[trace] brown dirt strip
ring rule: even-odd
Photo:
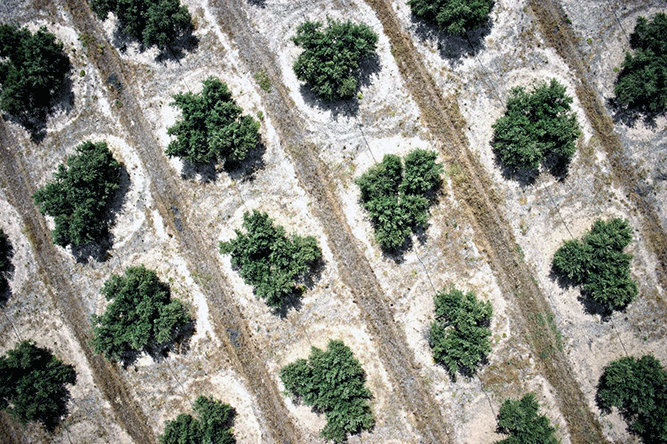
[[[409,36],[402,31],[400,23],[389,3],[384,0],[365,0],[376,12],[392,45],[393,53],[407,87],[421,110],[423,123],[435,137],[447,162],[461,168],[464,179],[455,181],[454,191],[458,200],[466,204],[476,236],[476,243],[486,254],[504,295],[516,295],[516,315],[522,317],[527,339],[531,342],[536,360],[541,363],[541,370],[555,390],[559,409],[567,421],[572,443],[606,442],[599,423],[591,412],[566,358],[560,349],[555,333],[539,324],[539,317],[550,315],[551,309],[546,297],[532,276],[529,268],[520,256],[511,227],[503,215],[502,203],[495,193],[492,182],[484,168],[469,148],[463,129],[465,123],[458,109],[456,97],[444,97],[426,69],[420,55]]]
[[[201,289],[206,296],[213,326],[218,337],[224,344],[224,355],[235,371],[247,381],[247,386],[258,403],[261,414],[257,419],[264,425],[275,442],[296,444],[304,441],[301,431],[296,427],[277,386],[269,374],[252,339],[252,335],[243,315],[227,288],[232,288],[219,270],[216,241],[203,236],[197,227],[205,227],[208,222],[188,215],[178,210],[185,204],[179,198],[181,182],[179,178],[175,178],[160,145],[152,133],[132,90],[132,69],[124,65],[116,50],[106,42],[100,26],[83,0],[64,0],[65,6],[71,12],[76,29],[92,38],[87,47],[87,56],[96,66],[103,80],[114,74],[122,86],[120,91],[109,85],[107,92],[112,102],[119,100],[123,107],[115,107],[116,115],[129,133],[134,147],[150,177],[154,203],[168,229],[181,244],[180,250],[188,264],[188,268],[203,276],[212,276]],[[228,333],[232,329],[235,335],[233,345]]]
[[[542,33],[548,44],[554,48],[574,73],[579,83],[576,87],[576,93],[595,132],[606,152],[611,164],[615,183],[622,185],[629,199],[642,215],[641,231],[648,247],[657,259],[656,271],[659,282],[663,289],[667,289],[667,236],[654,206],[640,190],[648,189],[647,184],[639,176],[638,169],[626,155],[619,137],[614,131],[614,124],[597,93],[589,72],[589,66],[583,62],[587,59],[578,48],[578,38],[575,34],[560,3],[555,0],[530,0],[529,5],[538,20]]]
[[[307,191],[313,200],[314,215],[321,220],[330,247],[338,265],[338,272],[343,282],[348,286],[361,310],[370,334],[377,346],[380,359],[391,380],[399,406],[407,412],[416,429],[427,442],[438,443],[451,442],[446,419],[429,388],[419,375],[418,366],[408,345],[405,333],[395,321],[389,305],[370,265],[361,250],[358,241],[352,233],[335,190],[337,185],[326,166],[316,154],[316,147],[304,142],[308,137],[303,120],[295,111],[296,107],[281,80],[280,71],[274,55],[269,52],[264,36],[253,31],[250,20],[245,13],[245,6],[238,0],[211,0],[218,9],[218,19],[223,30],[235,40],[236,46],[251,72],[265,71],[271,80],[274,93],[262,94],[263,100],[288,153],[292,159],[300,185]]]
[[[105,397],[109,401],[118,422],[137,443],[155,444],[156,440],[145,415],[134,400],[130,391],[124,384],[118,366],[107,361],[100,355],[94,353],[90,346],[92,339],[90,325],[79,298],[68,279],[68,272],[57,259],[59,255],[52,243],[50,232],[32,200],[33,188],[27,181],[28,175],[21,156],[19,143],[12,139],[0,118],[0,146],[5,148],[0,166],[0,176],[3,182],[7,198],[21,216],[25,231],[32,245],[37,262],[39,275],[57,309],[61,312],[63,320],[73,333],[81,348],[92,372],[95,383],[102,391]]]

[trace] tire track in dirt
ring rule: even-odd
[[[502,203],[494,191],[493,183],[484,168],[469,147],[463,129],[465,123],[458,109],[457,99],[453,97],[444,98],[428,72],[409,35],[404,32],[390,4],[385,0],[365,0],[375,11],[392,46],[392,52],[408,89],[421,110],[423,123],[439,143],[439,147],[447,163],[461,167],[464,179],[456,182],[453,186],[457,200],[466,205],[475,234],[477,244],[486,255],[504,295],[514,294],[521,309],[514,311],[521,319],[527,340],[531,343],[536,361],[540,364],[541,371],[554,388],[559,409],[567,421],[572,443],[606,442],[599,423],[590,410],[567,359],[559,348],[556,333],[543,328],[537,321],[538,315],[551,315],[551,309],[546,297],[535,281],[528,266],[519,255],[513,232],[501,209]]]
[[[577,80],[576,93],[595,132],[606,152],[611,165],[615,183],[622,185],[628,198],[642,215],[641,231],[649,249],[657,258],[656,274],[663,290],[667,289],[667,235],[654,205],[648,199],[649,193],[640,192],[650,188],[637,172],[637,168],[626,155],[619,137],[614,131],[614,124],[595,88],[589,72],[589,66],[583,62],[587,59],[578,48],[578,38],[568,21],[567,15],[559,2],[555,0],[529,0],[528,4],[537,18],[544,38],[556,51],[574,73]],[[666,303],[663,296],[661,303]]]
[[[109,79],[113,74],[122,87],[117,88],[108,84],[107,93],[111,103],[118,99],[123,106],[115,107],[114,111],[127,131],[130,139],[149,176],[154,204],[167,228],[180,243],[180,251],[188,264],[188,269],[202,275],[210,275],[211,279],[200,287],[207,300],[213,328],[224,346],[224,354],[237,374],[244,378],[258,405],[262,416],[257,418],[261,425],[265,425],[274,442],[296,444],[304,441],[301,431],[295,425],[282,396],[260,357],[243,314],[226,288],[232,288],[222,274],[218,265],[217,246],[214,239],[207,239],[197,227],[205,227],[207,222],[195,217],[189,217],[178,209],[185,203],[179,200],[181,181],[175,178],[164,154],[143,116],[141,108],[132,92],[132,69],[125,65],[114,48],[105,39],[102,29],[83,0],[63,0],[65,7],[71,12],[75,27],[82,33],[88,36],[87,54],[98,70],[102,79]]]
[[[131,392],[124,384],[118,366],[107,361],[101,356],[94,353],[90,346],[92,342],[90,323],[81,304],[79,296],[75,293],[67,277],[68,273],[58,260],[59,255],[52,244],[50,232],[31,197],[35,190],[27,181],[28,176],[20,151],[20,146],[11,136],[0,118],[0,147],[4,147],[0,169],[0,175],[7,198],[21,216],[26,234],[31,243],[37,262],[39,276],[46,287],[52,302],[62,315],[63,320],[73,333],[83,352],[96,384],[109,402],[118,422],[137,443],[156,444],[156,440],[145,415],[133,398]]]
[[[335,190],[337,185],[326,166],[317,155],[313,146],[307,143],[309,134],[303,121],[281,80],[280,69],[274,55],[269,52],[264,36],[253,31],[252,22],[245,13],[245,6],[240,0],[210,0],[215,5],[219,23],[224,32],[229,35],[251,72],[265,71],[271,80],[273,94],[262,93],[262,98],[285,148],[292,160],[300,185],[312,198],[314,214],[321,222],[330,247],[338,265],[339,276],[352,292],[355,301],[360,308],[371,337],[378,347],[378,352],[384,368],[388,374],[401,407],[407,411],[414,426],[428,443],[451,443],[445,416],[418,372],[419,367],[409,346],[404,332],[396,323],[388,303],[371,267],[361,250],[358,241],[352,233]]]

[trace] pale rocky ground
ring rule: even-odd
[[[259,33],[271,33],[270,49],[279,58],[283,81],[308,127],[304,129],[338,182],[337,192],[353,234],[357,237],[420,366],[419,374],[428,384],[453,428],[455,442],[486,444],[497,440],[495,416],[503,400],[533,391],[565,444],[570,443],[565,422],[556,405],[550,385],[540,374],[511,317],[519,311],[510,295],[502,295],[451,190],[451,181],[464,180],[450,164],[439,203],[432,208],[424,244],[418,240],[399,262],[380,253],[365,213],[359,208],[355,179],[386,154],[432,147],[431,137],[420,125],[419,110],[407,93],[379,21],[363,1],[267,0],[262,7],[246,5]],[[473,56],[466,40],[440,37],[412,19],[405,0],[392,3],[438,84],[446,93],[455,93],[468,126],[467,139],[493,179],[528,265],[548,297],[571,365],[594,413],[599,414],[594,401],[594,388],[605,364],[624,355],[620,339],[631,356],[652,353],[666,364],[664,313],[655,300],[665,295],[655,282],[655,261],[638,237],[631,245],[633,273],[640,287],[640,297],[623,313],[615,313],[609,321],[586,313],[575,289],[562,289],[550,276],[551,258],[563,240],[582,235],[597,217],[625,217],[635,226],[637,217],[622,193],[611,185],[607,161],[575,96],[574,108],[584,133],[566,181],[558,182],[545,171],[532,186],[503,178],[490,147],[493,122],[501,115],[510,88],[556,77],[574,97],[574,78],[554,51],[545,45],[524,0],[498,0],[492,14],[492,25]],[[349,442],[408,443],[420,441],[403,411],[392,399],[392,388],[359,309],[341,280],[320,221],[311,215],[311,199],[298,184],[293,167],[262,104],[260,89],[229,37],[217,24],[214,11],[206,1],[184,1],[197,21],[198,48],[180,60],[156,61],[157,50],[142,50],[131,42],[120,56],[135,72],[130,88],[139,93],[145,116],[163,150],[169,141],[166,129],[176,121],[179,112],[169,105],[173,93],[201,90],[201,81],[212,74],[226,82],[247,114],[262,112],[263,164],[250,179],[219,171],[215,182],[187,173],[180,191],[184,212],[206,213],[207,227],[198,227],[216,249],[218,240],[229,240],[241,226],[244,211],[265,210],[289,232],[314,235],[323,249],[325,265],[317,282],[306,294],[299,310],[290,310],[284,319],[274,315],[231,268],[229,258],[220,256],[219,264],[254,334],[253,338],[271,376],[282,390],[278,375],[280,367],[308,355],[311,346],[324,348],[330,338],[343,339],[366,370],[377,424],[373,432],[351,437]],[[14,137],[22,141],[31,179],[39,186],[47,181],[57,165],[83,140],[105,140],[128,171],[129,186],[114,227],[110,260],[77,264],[68,250],[61,250],[59,260],[65,264],[89,314],[102,312],[105,302],[98,292],[106,278],[128,266],[144,264],[172,285],[174,295],[187,303],[198,323],[188,351],[157,362],[145,355],[122,372],[157,436],[165,421],[187,411],[198,394],[213,395],[233,405],[238,413],[234,427],[238,442],[265,442],[266,438],[256,401],[244,381],[228,366],[209,320],[207,302],[201,290],[210,278],[185,264],[178,245],[154,208],[146,169],[131,146],[129,130],[118,124],[96,71],[87,59],[67,14],[59,6],[35,14],[29,1],[16,2],[11,16],[35,29],[44,24],[65,43],[71,58],[74,107],[51,117],[47,137],[39,146],[30,143],[23,128],[6,122]],[[82,353],[38,279],[32,251],[15,212],[2,195],[0,216],[16,250],[12,294],[0,322],[0,352],[12,347],[17,334],[53,349],[64,361],[77,365],[78,381],[72,390],[71,414],[53,439],[34,432],[41,442],[68,442],[68,432],[80,442],[132,442],[114,421],[108,405],[94,384]],[[378,59],[352,106],[323,106],[296,80],[291,66],[299,51],[290,39],[304,19],[327,21],[327,17],[365,22],[379,35]],[[451,381],[444,369],[433,364],[426,337],[432,317],[434,292],[453,283],[493,303],[493,352],[476,379]],[[617,22],[609,20],[609,10],[619,2],[574,2],[562,1],[583,41],[591,35],[591,72],[603,97],[612,96],[613,72],[628,45]],[[660,177],[665,144],[665,118],[658,118],[654,127],[616,125],[630,155],[653,178]],[[314,443],[325,418],[286,399],[287,407]],[[605,434],[615,442],[634,442],[617,414],[601,417]],[[649,14],[660,8],[660,2],[644,2],[619,14],[624,31],[631,31],[637,14]],[[114,42],[114,20],[104,22],[108,40]],[[180,160],[170,160],[174,175],[186,173]],[[656,178],[656,199],[664,201],[664,189]]]

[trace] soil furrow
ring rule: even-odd
[[[351,231],[335,191],[336,185],[326,166],[317,155],[315,147],[304,142],[308,137],[303,120],[295,111],[295,106],[281,80],[280,72],[274,55],[269,52],[265,37],[254,32],[243,6],[238,0],[212,0],[218,10],[218,16],[221,27],[233,40],[251,72],[266,71],[276,92],[263,95],[264,103],[294,165],[299,183],[313,199],[315,216],[319,218],[329,242],[329,246],[336,260],[340,277],[349,288],[362,312],[371,336],[378,347],[380,359],[392,382],[394,393],[424,440],[434,443],[451,442],[445,417],[425,383],[420,376],[414,356],[408,345],[405,333],[396,322],[374,273]]]
[[[618,135],[614,131],[614,124],[594,86],[589,71],[589,66],[583,62],[587,59],[578,48],[578,40],[560,3],[555,0],[530,0],[529,5],[538,20],[543,35],[549,45],[553,47],[573,72],[579,83],[576,89],[577,96],[582,104],[587,117],[606,152],[611,165],[615,183],[623,187],[628,198],[642,215],[642,224],[641,231],[648,247],[657,259],[656,273],[662,289],[667,289],[667,236],[654,205],[643,191],[651,187],[638,175],[638,169],[627,156]]]
[[[25,231],[32,245],[37,262],[40,278],[45,285],[55,307],[61,312],[63,320],[73,333],[85,355],[96,385],[101,389],[105,397],[109,402],[118,422],[137,443],[156,444],[155,437],[142,410],[134,400],[130,391],[123,383],[118,366],[107,361],[101,356],[94,353],[90,346],[92,340],[89,320],[86,315],[79,298],[73,291],[73,287],[67,278],[68,273],[58,260],[59,255],[52,244],[50,232],[32,200],[31,196],[35,191],[27,181],[28,176],[20,151],[20,147],[7,131],[3,122],[0,118],[0,146],[5,148],[0,166],[0,175],[3,181],[7,198],[21,216]]]
[[[217,247],[215,239],[206,239],[198,229],[209,223],[179,210],[184,203],[179,198],[180,178],[175,178],[160,145],[149,128],[132,88],[132,71],[123,62],[114,48],[105,41],[104,34],[87,5],[81,0],[65,0],[65,5],[72,15],[76,29],[93,39],[87,46],[87,54],[104,80],[113,74],[122,87],[109,86],[107,92],[112,101],[119,100],[122,106],[114,111],[130,135],[132,144],[149,174],[154,204],[171,234],[179,241],[181,253],[188,263],[188,268],[211,278],[201,289],[207,298],[212,324],[219,339],[223,342],[226,356],[237,373],[247,381],[247,385],[258,404],[262,415],[256,419],[266,426],[272,440],[279,443],[297,443],[304,442],[301,431],[296,427],[277,386],[269,374],[253,341],[247,324],[233,297],[224,289],[231,288],[218,267]],[[228,335],[228,331],[235,331],[233,344]]]
[[[558,405],[568,424],[572,443],[606,442],[599,423],[590,409],[553,332],[547,331],[536,321],[538,315],[547,315],[552,312],[546,297],[533,278],[530,270],[518,253],[517,244],[508,221],[504,218],[500,200],[496,195],[489,175],[469,148],[463,129],[464,122],[455,97],[444,97],[426,69],[420,55],[409,36],[402,31],[400,23],[389,3],[384,0],[366,0],[376,13],[383,25],[385,34],[389,37],[398,66],[408,89],[421,110],[423,123],[435,137],[447,162],[460,166],[464,178],[453,185],[456,198],[467,206],[474,229],[478,247],[487,254],[491,266],[505,295],[516,295],[519,310],[515,310],[516,317],[521,316],[527,338],[532,344],[535,357],[542,365],[542,372],[556,391]]]

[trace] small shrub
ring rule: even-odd
[[[492,307],[490,302],[478,301],[473,292],[465,294],[453,286],[448,292],[442,291],[435,296],[435,320],[432,324],[429,336],[429,344],[432,349],[434,360],[447,368],[452,379],[456,380],[457,372],[463,370],[473,373],[478,365],[491,351],[490,337],[492,332],[489,327],[492,315]]]
[[[2,298],[1,294],[5,292],[8,288],[8,283],[7,276],[11,269],[12,268],[11,259],[13,255],[13,248],[8,237],[0,227],[0,300]]]
[[[634,300],[637,294],[637,286],[630,276],[630,262],[633,256],[623,253],[624,248],[632,241],[631,229],[626,221],[621,219],[613,219],[607,222],[597,219],[590,231],[580,240],[571,240],[564,242],[563,246],[556,251],[553,261],[554,268],[557,273],[570,279],[577,285],[582,285],[582,293],[604,306],[607,311],[621,310]]]
[[[328,423],[321,432],[322,437],[339,442],[347,441],[347,434],[357,434],[374,426],[374,419],[368,401],[372,397],[365,385],[365,374],[358,360],[354,358],[351,351],[342,341],[330,340],[326,352],[312,346],[308,360],[301,359],[280,369],[280,377],[289,394],[300,399],[307,405],[312,406],[317,411],[324,412]]]
[[[76,380],[76,373],[73,366],[64,364],[47,349],[38,347],[31,341],[22,341],[15,348],[8,351],[5,355],[0,357],[0,410],[5,410],[22,423],[37,421],[43,424],[48,430],[53,431],[64,416],[68,413],[67,406],[70,396],[65,384],[74,384]]]
[[[271,82],[269,77],[266,71],[262,70],[256,73],[255,73],[253,77],[260,87],[263,90],[268,93],[270,93],[272,88],[271,87]]]
[[[371,168],[355,181],[360,188],[362,205],[368,211],[375,229],[375,239],[385,251],[395,251],[401,248],[413,231],[424,227],[428,219],[428,209],[433,201],[433,196],[441,184],[440,176],[443,170],[442,165],[435,162],[437,155],[434,151],[414,150],[405,157],[405,169],[399,156],[386,154],[381,163]]]
[[[365,58],[375,54],[378,37],[367,25],[329,20],[328,26],[321,31],[322,23],[306,21],[297,28],[297,34],[292,39],[295,44],[304,49],[295,62],[293,68],[298,79],[305,82],[320,99],[327,101],[331,101],[353,97],[357,89],[357,74],[359,70],[361,61]]]
[[[505,114],[494,123],[494,135],[493,146],[497,151],[502,164],[513,170],[537,170],[544,160],[554,156],[561,163],[568,163],[576,151],[576,141],[581,133],[575,114],[570,111],[571,98],[565,94],[566,88],[553,78],[550,83],[540,83],[531,92],[527,92],[520,86],[510,91]]]
[[[79,246],[94,242],[99,242],[108,236],[110,219],[108,214],[116,191],[120,185],[121,166],[113,157],[105,142],[94,143],[87,141],[76,147],[76,154],[67,158],[66,163],[59,166],[53,180],[35,192],[33,198],[41,213],[54,217],[56,227],[52,233],[55,244],[64,247],[68,245]]]
[[[629,424],[630,431],[642,437],[643,441],[647,444],[667,443],[667,373],[658,360],[651,355],[646,355],[639,359],[632,357],[623,357],[608,364],[605,368],[597,386],[596,400],[603,413],[608,414],[614,406],[618,408],[620,413]]]
[[[159,438],[161,444],[235,444],[236,440],[231,430],[236,413],[234,408],[210,397],[199,396],[196,400],[193,409],[198,418],[188,414],[181,414],[174,420],[165,422],[164,433]]]
[[[667,109],[667,44],[664,37],[667,32],[667,14],[658,12],[650,21],[643,17],[639,17],[633,32],[630,37],[630,46],[634,50],[633,54],[627,53],[623,62],[614,87],[617,100],[623,107],[651,113],[664,113]]]
[[[126,34],[148,46],[156,46],[161,49],[165,49],[173,45],[177,39],[185,35],[192,30],[192,19],[186,7],[179,4],[179,0],[89,0],[91,8],[100,20],[105,20],[109,13],[114,13],[118,20],[121,28]]]
[[[498,427],[496,432],[511,435],[495,444],[522,444],[526,443],[545,444],[559,444],[560,440],[555,435],[555,430],[551,425],[549,419],[543,415],[538,415],[539,406],[533,393],[529,393],[520,400],[506,400],[501,407],[497,416]]]
[[[177,339],[191,319],[183,305],[178,299],[172,299],[169,285],[160,281],[155,272],[142,266],[126,268],[124,276],[114,275],[105,282],[101,292],[110,303],[102,316],[92,315],[92,321],[94,337],[93,344],[96,353],[103,353],[107,359],[117,361],[128,360],[128,356],[133,352],[144,350],[152,352]]]
[[[408,3],[410,5],[412,13],[416,16],[437,24],[440,30],[448,34],[456,35],[465,33],[485,25],[488,21],[491,10],[494,4],[494,0],[409,0]]]
[[[186,160],[194,165],[203,165],[221,160],[234,163],[245,159],[247,152],[259,144],[259,124],[252,116],[241,115],[242,109],[236,105],[226,84],[212,76],[203,81],[203,90],[200,94],[186,93],[175,94],[173,105],[182,109],[182,119],[168,129],[168,134],[177,136],[176,140],[170,142],[165,152],[168,156],[175,156]]]
[[[33,34],[26,29],[20,29],[10,25],[0,25],[0,109],[9,114],[20,119],[43,119],[50,110],[51,104],[57,92],[63,84],[71,65],[62,43],[57,41],[55,35],[48,33],[44,26]]]
[[[274,225],[272,219],[265,213],[254,211],[244,213],[243,227],[247,230],[247,235],[236,229],[236,239],[220,243],[220,253],[232,255],[232,266],[237,269],[247,284],[254,286],[256,295],[263,299],[271,308],[282,309],[295,296],[300,297],[304,290],[301,282],[313,271],[323,255],[314,236],[302,237],[295,234],[288,238],[283,227]]]

